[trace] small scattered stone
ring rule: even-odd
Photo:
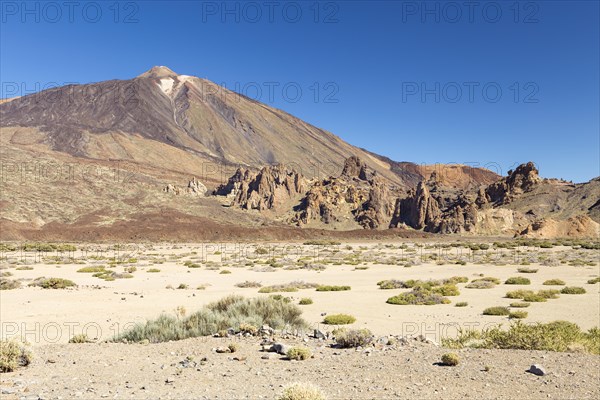
[[[528,371],[529,372],[538,376],[542,376],[546,375],[546,372],[543,366],[536,364],[532,364]]]

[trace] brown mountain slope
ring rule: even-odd
[[[397,163],[350,145],[331,133],[315,127],[284,112],[235,93],[204,79],[178,74],[165,67],[155,67],[132,80],[115,80],[83,85],[72,85],[55,88],[0,104],[1,127],[28,127],[43,133],[40,141],[53,150],[75,156],[103,160],[122,160],[195,175],[202,171],[208,176],[202,178],[208,181],[230,175],[237,166],[261,167],[270,164],[287,164],[308,177],[325,177],[338,174],[346,158],[352,155],[358,156],[385,179],[402,187],[411,187],[424,177],[428,177],[427,171],[412,163]],[[467,173],[475,183],[489,183],[492,172],[480,169],[469,169]]]

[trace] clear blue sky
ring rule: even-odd
[[[23,7],[22,2],[2,1],[0,72],[3,97],[14,94],[14,83],[25,85],[18,94],[56,83],[75,82],[84,83],[115,78],[129,79],[156,65],[165,65],[179,73],[207,78],[291,113],[315,125],[331,131],[351,143],[397,160],[421,163],[471,163],[494,168],[503,173],[516,164],[530,160],[536,162],[543,176],[582,181],[600,175],[599,70],[599,2],[591,1],[486,2],[480,0],[471,8],[462,2],[364,1],[283,1],[264,2],[180,1],[95,2],[81,1],[71,10],[61,2],[32,2]]]

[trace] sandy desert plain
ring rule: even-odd
[[[276,243],[137,243],[34,245],[2,243],[1,339],[19,338],[28,342],[32,362],[0,376],[2,399],[131,398],[280,398],[285,386],[297,382],[316,384],[328,399],[421,397],[426,398],[598,398],[600,374],[598,327],[600,323],[599,255],[597,248],[576,241],[548,242],[452,238],[433,240],[426,239],[347,242],[323,241]],[[264,310],[263,317],[231,315],[229,332],[217,322],[203,330],[204,337],[182,330],[202,307],[231,295],[266,299],[276,310],[289,308],[294,315],[289,322]],[[516,323],[541,329],[517,335],[466,337],[467,330],[495,332],[494,326],[505,332]],[[309,349],[308,360],[290,360],[288,355],[269,352],[272,343]],[[168,316],[170,332],[157,335],[140,327],[163,314]],[[551,321],[569,321],[582,329],[574,334],[570,325],[554,326],[558,336],[544,339],[542,329],[552,329]],[[455,366],[445,366],[441,355],[453,351],[461,361]],[[338,340],[349,332],[364,336],[360,342],[344,343]],[[350,324],[337,325],[336,314],[348,314],[356,320]],[[546,371],[540,376],[526,371],[533,364],[541,365]],[[439,304],[393,304],[420,300]]]

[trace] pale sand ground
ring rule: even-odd
[[[73,290],[47,290],[30,287],[0,292],[1,337],[22,336],[34,345],[50,343],[65,343],[75,333],[81,333],[85,327],[88,336],[107,339],[131,323],[142,322],[163,313],[173,314],[177,307],[184,306],[189,314],[207,303],[233,293],[249,296],[266,296],[254,288],[236,288],[234,284],[247,280],[258,281],[265,285],[284,283],[296,280],[333,285],[350,285],[353,290],[338,292],[316,292],[313,288],[282,294],[294,298],[311,297],[315,304],[302,306],[305,319],[317,326],[322,320],[321,313],[349,313],[357,318],[356,326],[367,327],[377,334],[412,335],[423,334],[437,341],[443,336],[456,334],[455,325],[480,328],[499,323],[508,324],[508,318],[481,315],[483,309],[492,306],[507,306],[514,301],[503,297],[507,291],[521,288],[536,290],[562,287],[543,286],[541,282],[553,278],[563,279],[570,286],[583,286],[588,292],[583,295],[562,295],[557,299],[542,303],[532,303],[526,322],[566,320],[576,323],[585,329],[600,325],[600,285],[586,284],[587,280],[599,274],[599,266],[576,267],[565,265],[555,267],[529,265],[540,270],[533,274],[517,274],[517,265],[437,265],[430,262],[408,268],[398,265],[369,264],[368,270],[356,270],[354,265],[328,265],[326,271],[288,270],[278,269],[273,272],[254,272],[245,267],[238,268],[226,267],[232,274],[223,274],[205,268],[189,269],[181,263],[189,258],[149,266],[143,255],[160,253],[164,255],[188,253],[199,249],[199,245],[190,244],[171,249],[172,245],[157,245],[151,250],[138,252],[139,263],[133,278],[106,282],[87,274],[75,272],[84,265],[67,264],[55,265],[29,263],[35,270],[18,271],[13,268],[2,270],[13,272],[12,278],[33,279],[40,276],[68,278],[80,286]],[[511,276],[524,276],[532,280],[532,285],[499,285],[491,289],[467,289],[460,283],[461,296],[451,297],[452,304],[429,306],[402,306],[385,304],[386,299],[406,290],[382,290],[375,284],[382,279],[440,279],[455,276],[466,276],[473,280],[480,273],[498,278],[502,281]],[[191,289],[181,290],[166,289],[167,284],[176,287],[181,283],[187,283]],[[460,300],[470,304],[462,309],[452,306]],[[144,270],[152,267],[161,269],[161,273],[148,273]],[[205,290],[194,290],[200,284],[210,284]],[[401,250],[395,249],[386,252],[400,255]],[[210,259],[217,261],[220,257],[211,253]],[[372,249],[374,244],[362,244]],[[91,288],[98,284],[101,289]],[[351,243],[356,249],[359,244]]]

